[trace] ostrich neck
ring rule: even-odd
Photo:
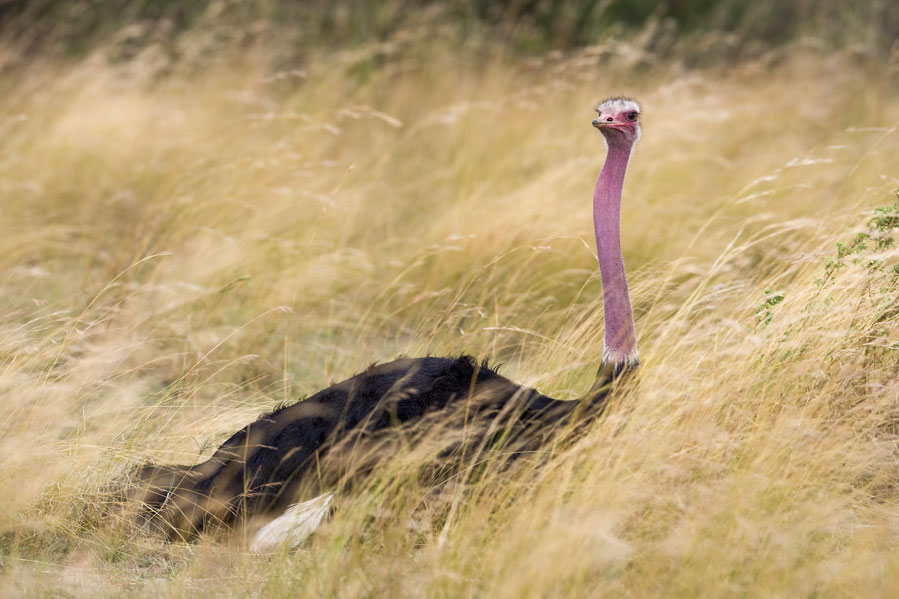
[[[621,249],[619,220],[621,195],[625,174],[632,147],[628,144],[614,143],[610,140],[607,157],[597,182],[594,195],[594,221],[598,260],[601,274],[605,320],[605,330],[603,364],[613,366],[616,371],[637,364],[638,358],[634,321]]]

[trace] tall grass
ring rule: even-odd
[[[682,596],[888,597],[899,593],[897,462],[897,316],[893,206],[899,181],[896,68],[848,51],[826,53],[801,42],[733,66],[692,69],[633,44],[611,42],[561,57],[461,59],[456,48],[410,34],[398,41],[311,57],[299,68],[274,69],[267,51],[248,47],[210,61],[172,61],[149,47],[126,61],[109,61],[101,49],[76,64],[37,60],[0,80],[0,227],[0,477],[0,588],[9,596],[513,597]],[[104,486],[141,461],[195,463],[257,414],[394,356],[468,353],[502,362],[502,373],[557,397],[574,398],[588,388],[602,348],[602,313],[590,218],[590,198],[605,148],[589,123],[595,101],[623,91],[644,103],[644,131],[626,179],[622,229],[643,364],[615,395],[605,416],[573,445],[549,448],[540,468],[491,469],[426,490],[417,481],[415,447],[352,496],[341,497],[338,515],[297,552],[254,557],[240,535],[209,535],[194,544],[166,544],[125,522],[97,520]]]

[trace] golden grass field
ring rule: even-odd
[[[37,60],[0,78],[0,595],[46,597],[736,597],[899,597],[899,315],[895,208],[899,174],[897,66],[854,50],[825,50],[807,41],[728,65],[698,67],[621,42],[536,58],[489,51],[473,61],[451,46],[409,36],[383,45],[311,56],[303,65],[273,67],[262,49],[246,48],[207,62],[168,62],[151,47],[127,61],[110,61],[99,50],[78,61]],[[435,492],[416,483],[414,447],[355,494],[338,497],[338,513],[296,552],[251,555],[244,534],[206,534],[195,543],[165,543],[121,518],[100,519],[104,488],[142,461],[195,463],[255,416],[395,356],[471,354],[502,363],[501,373],[556,397],[575,398],[589,387],[601,354],[603,317],[589,203],[606,148],[590,123],[596,101],[623,92],[643,102],[643,131],[625,183],[621,228],[642,357],[639,371],[616,390],[606,414],[574,443],[550,448],[541,468],[496,469],[469,480],[463,473]]]

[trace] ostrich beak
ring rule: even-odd
[[[608,127],[620,124],[607,115],[603,115],[593,120],[592,124],[595,128],[600,129],[604,127]]]

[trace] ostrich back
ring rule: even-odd
[[[453,358],[404,358],[376,366],[320,391],[307,398],[264,415],[230,436],[207,461],[193,466],[144,466],[137,474],[140,501],[151,510],[153,519],[171,536],[181,537],[200,531],[210,520],[228,524],[238,517],[282,510],[297,500],[301,485],[319,490],[336,482],[362,476],[396,451],[397,432],[406,437],[440,437],[440,455],[449,456],[465,444],[470,445],[500,438],[506,443],[538,443],[581,402],[556,400],[513,382],[468,356]]]

